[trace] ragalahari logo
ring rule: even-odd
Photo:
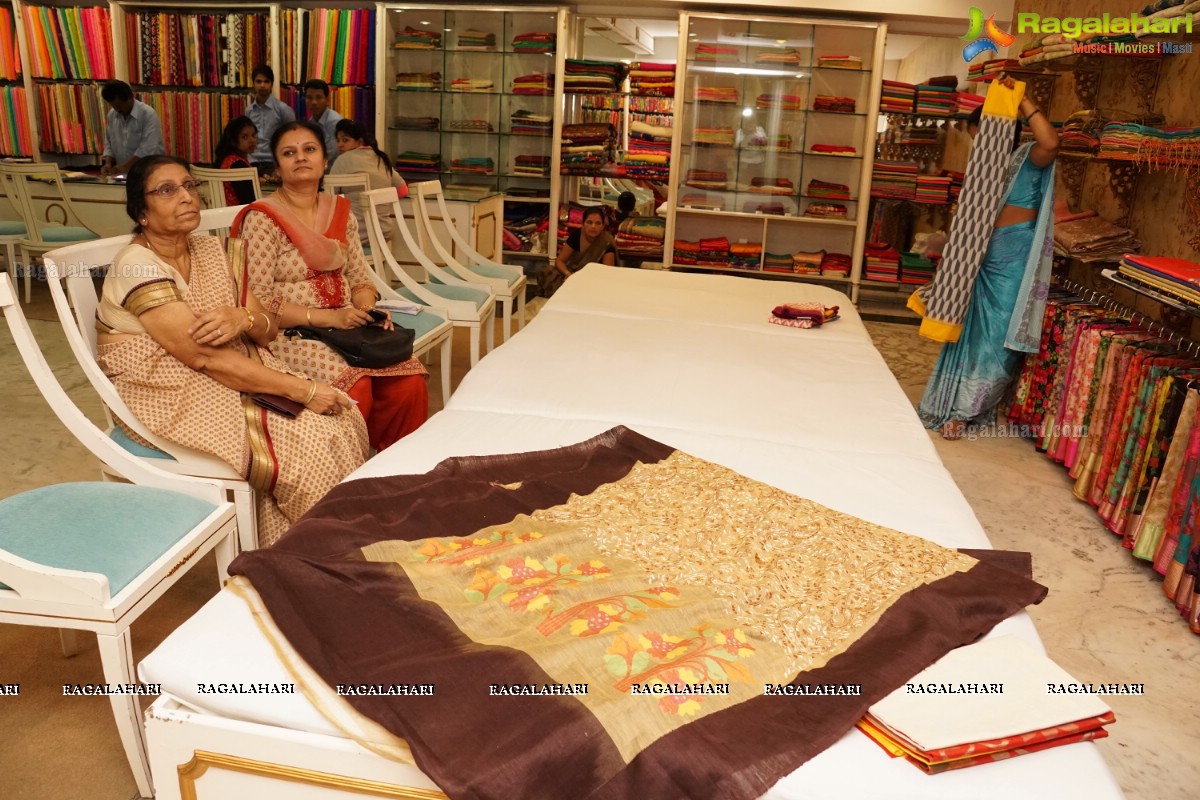
[[[1008,47],[1015,41],[1015,37],[999,28],[995,23],[994,14],[988,17],[985,24],[983,12],[978,7],[971,7],[969,14],[969,27],[967,33],[960,39],[969,42],[963,49],[964,61],[969,62],[982,53],[988,51],[999,54],[999,47]]]

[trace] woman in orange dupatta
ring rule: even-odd
[[[98,362],[141,423],[163,438],[218,457],[240,472],[256,490],[259,545],[269,545],[350,472],[362,464],[368,449],[363,424],[346,396],[329,385],[289,371],[267,348],[278,331],[255,297],[240,298],[220,241],[212,236],[192,234],[200,222],[198,189],[184,161],[168,156],[150,156],[139,160],[129,172],[126,209],[136,224],[134,240],[116,255],[97,310]],[[260,393],[281,395],[303,404],[308,410],[291,419],[257,405],[251,396]],[[129,429],[124,432],[138,444],[148,444]]]
[[[327,161],[323,132],[309,121],[297,121],[276,129],[271,145],[282,185],[270,198],[250,204],[234,222],[234,229],[246,242],[249,289],[261,300],[280,328],[307,326],[349,329],[371,324],[370,311],[379,297],[371,280],[348,199],[319,192]],[[380,451],[419,427],[428,416],[426,368],[415,358],[387,368],[367,369],[349,366],[339,354],[319,341],[285,336],[274,343],[271,350],[290,366],[348,392],[366,421],[371,446]],[[390,319],[382,324],[390,329]]]

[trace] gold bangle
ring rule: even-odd
[[[306,406],[314,399],[317,388],[317,382],[314,380],[310,380],[310,387],[307,395],[302,404]]]
[[[311,307],[306,307],[306,322],[308,326],[312,327],[311,312]]]
[[[245,332],[249,332],[253,330],[255,324],[255,320],[254,315],[248,308],[243,307],[243,310],[246,312],[248,320],[248,325]]]

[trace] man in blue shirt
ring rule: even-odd
[[[330,167],[338,154],[336,134],[336,124],[344,118],[340,114],[328,107],[329,97],[329,85],[321,79],[310,79],[304,84],[306,105],[311,120],[319,126],[324,132],[327,162]]]
[[[131,87],[123,81],[109,81],[102,87],[101,96],[111,107],[106,116],[105,146],[101,156],[101,172],[105,175],[125,173],[143,156],[166,154],[161,124],[153,108],[134,98]]]
[[[270,141],[278,126],[295,121],[295,112],[273,95],[274,73],[269,65],[259,65],[252,72],[254,93],[253,101],[247,107],[246,114],[253,122],[257,131],[257,146],[249,160],[253,165],[269,169],[274,162],[274,158],[270,148]]]

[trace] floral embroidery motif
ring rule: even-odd
[[[618,679],[613,686],[619,691],[629,693],[635,684],[692,686],[708,683],[751,683],[755,680],[749,669],[739,660],[753,657],[755,650],[742,630],[734,628],[719,629],[701,625],[682,636],[646,631],[637,636],[622,632],[615,636],[604,657],[604,665],[608,672]],[[694,693],[683,690],[664,695],[658,699],[659,707],[666,713],[692,717],[698,712],[705,695],[698,691]]]
[[[483,558],[500,550],[541,539],[543,535],[535,531],[523,534],[516,534],[509,529],[494,531],[486,537],[464,537],[430,538],[415,551],[414,560],[429,563],[437,563],[451,565],[475,565],[481,562]]]
[[[648,610],[674,607],[673,602],[680,598],[680,591],[673,587],[661,586],[630,593],[614,595],[581,602],[549,616],[536,627],[545,636],[549,636],[569,623],[569,633],[574,636],[587,637],[614,631],[626,623],[647,618]]]
[[[570,558],[560,554],[541,561],[535,558],[518,556],[508,559],[494,572],[485,568],[477,569],[472,580],[465,590],[465,596],[471,602],[480,603],[497,597],[514,612],[553,611],[552,597],[557,591],[576,587],[585,582],[608,579],[612,573],[611,569],[600,561],[592,560],[572,568]]]

